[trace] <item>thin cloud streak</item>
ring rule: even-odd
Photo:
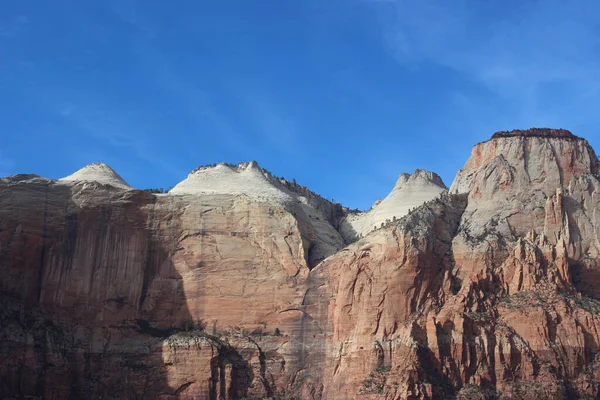
[[[439,0],[382,1],[368,2],[378,17],[382,38],[390,53],[399,63],[412,68],[426,61],[450,68],[480,83],[500,98],[516,102],[521,121],[536,120],[543,114],[547,117],[553,116],[556,99],[546,99],[544,90],[549,87],[558,91],[566,87],[581,91],[575,98],[584,108],[588,107],[590,97],[597,97],[600,92],[599,66],[595,55],[600,50],[599,31],[600,15],[585,12],[592,2],[585,0],[574,5],[557,1],[526,2],[511,9],[511,15],[504,18],[496,18],[494,23],[489,22],[490,4],[503,7],[499,2],[483,3],[472,1],[446,2]]]
[[[174,165],[166,161],[153,150],[148,139],[148,133],[142,132],[136,127],[126,121],[124,116],[118,110],[108,110],[103,107],[87,107],[84,109],[68,104],[57,111],[57,114],[67,120],[78,129],[81,134],[87,135],[95,139],[117,148],[125,148],[131,150],[134,156],[141,160],[145,161],[160,168],[175,177],[181,178],[184,172],[179,169],[172,166]],[[137,118],[132,119],[137,122]]]
[[[535,2],[529,7],[524,7],[519,16],[488,25],[484,17],[485,12],[478,2],[462,1],[449,3],[437,0],[388,2],[378,7],[380,12],[387,10],[393,16],[382,20],[383,35],[390,49],[399,62],[430,61],[474,75],[483,82],[498,89],[501,84],[522,80],[527,84],[538,84],[548,81],[586,79],[593,73],[592,54],[598,47],[598,24],[600,17],[585,17],[584,11],[556,1]]]
[[[232,125],[231,120],[214,105],[209,94],[198,86],[195,79],[190,79],[183,73],[172,66],[165,56],[148,41],[136,42],[136,52],[141,67],[146,70],[153,76],[155,85],[182,106],[182,109],[194,123],[194,128],[199,134],[210,135],[221,138],[223,144],[238,154],[243,154],[254,151],[255,147],[247,138]],[[206,132],[207,123],[213,126],[214,130]],[[188,147],[186,150],[190,156],[197,156]]]
[[[280,106],[265,94],[252,90],[246,90],[239,87],[231,89],[232,96],[238,99],[242,112],[250,122],[262,139],[265,145],[280,152],[287,154],[298,154],[301,149],[298,139],[300,130],[298,127],[297,122],[286,113],[282,111]]]

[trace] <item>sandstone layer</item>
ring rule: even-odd
[[[296,184],[277,178],[254,163],[202,167],[166,195],[132,189],[111,169],[86,168],[69,180],[54,181],[29,174],[0,179],[0,332],[4,362],[0,366],[0,398],[238,399],[242,398],[325,399],[526,399],[597,398],[600,393],[600,310],[599,173],[600,163],[588,142],[563,130],[536,129],[497,133],[490,140],[476,145],[448,192],[433,174],[420,171],[401,177],[388,202],[383,226],[352,236],[344,230],[355,215]],[[401,191],[411,179],[420,181],[404,199]],[[402,207],[417,198],[409,212]]]

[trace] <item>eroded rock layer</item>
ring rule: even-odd
[[[254,163],[201,168],[166,196],[130,189],[110,167],[86,169],[65,183],[24,174],[0,180],[0,335],[1,341],[0,398],[238,399],[243,398],[329,399],[528,399],[597,398],[600,393],[600,322],[599,161],[587,142],[563,130],[534,129],[499,133],[477,146],[447,193],[431,173],[417,171],[409,194],[419,200],[405,216],[390,220],[351,244],[343,229],[347,210],[323,199],[303,187],[275,178]],[[399,192],[386,207],[393,217],[407,201]],[[256,196],[245,175],[265,186]],[[420,199],[433,191],[431,182],[438,188],[425,204]],[[413,178],[405,175],[402,187]],[[412,193],[425,186],[427,193]]]

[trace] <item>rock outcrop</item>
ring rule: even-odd
[[[132,187],[115,171],[105,163],[97,162],[88,165],[72,174],[63,178],[59,179],[59,182],[67,183],[88,182],[92,182],[104,184],[124,189],[132,189]]]
[[[572,134],[570,131],[563,129],[537,128],[532,128],[525,130],[499,131],[492,136],[492,139],[495,139],[507,137],[533,137],[556,138],[571,139],[576,140],[581,139]]]
[[[526,399],[597,398],[600,394],[600,269],[599,216],[599,162],[589,143],[563,130],[534,129],[499,133],[477,146],[447,192],[438,175],[421,171],[401,176],[390,196],[359,217],[296,184],[277,178],[254,163],[201,167],[167,194],[156,195],[130,188],[111,168],[92,173],[85,168],[69,180],[54,181],[29,174],[0,179],[0,332],[4,362],[0,367],[0,398],[134,398],[187,399],[290,398],[313,399]],[[362,232],[358,220],[372,218]]]
[[[204,197],[216,195],[248,199],[247,201],[268,204],[272,210],[279,208],[289,211],[297,220],[304,242],[304,248],[309,265],[312,267],[344,246],[345,242],[336,228],[347,210],[338,204],[334,204],[326,200],[302,186],[276,177],[269,172],[259,167],[258,163],[253,161],[236,165],[222,163],[212,166],[202,166],[191,172],[188,177],[169,191],[169,195],[180,195],[192,202],[200,196]]]

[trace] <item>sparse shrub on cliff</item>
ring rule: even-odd
[[[486,312],[466,312],[465,315],[466,316],[476,322],[486,323],[490,321],[492,318],[492,316]]]
[[[217,344],[224,347],[229,347],[228,342],[221,340],[218,336],[211,335],[204,331],[196,330],[189,331],[182,331],[175,333],[171,335],[166,338],[166,343],[171,347],[175,347],[183,345],[186,346],[193,342],[198,345],[205,341],[208,341],[212,343]]]
[[[498,305],[505,307],[510,310],[524,310],[528,308],[534,308],[549,309],[551,305],[555,303],[556,298],[550,298],[543,293],[536,291],[523,291],[503,297]]]
[[[486,400],[491,397],[488,397],[483,389],[477,385],[469,384],[462,388],[457,394],[455,400]]]
[[[205,329],[205,325],[203,321],[201,320],[194,321],[193,319],[189,319],[182,322],[181,328],[182,330],[187,332],[192,331],[204,331]]]
[[[261,321],[259,326],[250,333],[250,336],[256,337],[267,336],[271,335],[271,333],[265,331],[266,327],[267,329],[267,325],[266,321]]]
[[[559,302],[565,302],[571,307],[578,308],[595,315],[600,314],[600,301],[590,297],[577,293],[564,292],[553,295],[538,291],[522,291],[509,296],[502,298],[499,304],[511,310],[524,310],[530,308],[541,308],[547,310]]]
[[[540,399],[557,400],[565,398],[564,387],[562,384],[555,381],[546,381],[542,384],[541,382],[530,380],[517,380],[508,387],[506,389],[503,393],[505,395],[510,395],[505,397],[501,397],[501,399],[507,398],[510,399]]]
[[[388,374],[391,370],[391,366],[385,366],[376,369],[375,371],[370,374],[369,378],[365,379],[360,389],[359,390],[359,394],[363,395],[374,394],[379,394],[383,393]]]
[[[155,194],[163,194],[168,192],[173,188],[172,186],[165,189],[163,188],[151,188],[143,189],[144,191]]]
[[[584,295],[573,295],[569,297],[576,306],[592,314],[600,314],[600,301]]]
[[[279,328],[275,328],[274,331],[274,336],[281,336],[281,333]]]
[[[198,166],[198,167],[191,171],[192,174],[198,171],[205,169],[213,168],[220,164],[216,163],[213,163],[211,164],[207,164]],[[222,162],[224,163],[219,163],[228,167],[233,168],[237,168],[238,166],[237,164]]]
[[[561,128],[557,129],[549,128],[532,128],[528,129],[514,129],[510,131],[500,131],[495,133],[492,137],[492,139],[504,138],[508,138],[518,136],[531,137],[558,138],[570,140],[574,140],[581,139],[573,134],[569,131]]]
[[[164,193],[164,189],[162,188],[146,188],[148,189],[144,189],[144,191],[155,194],[160,194]]]

